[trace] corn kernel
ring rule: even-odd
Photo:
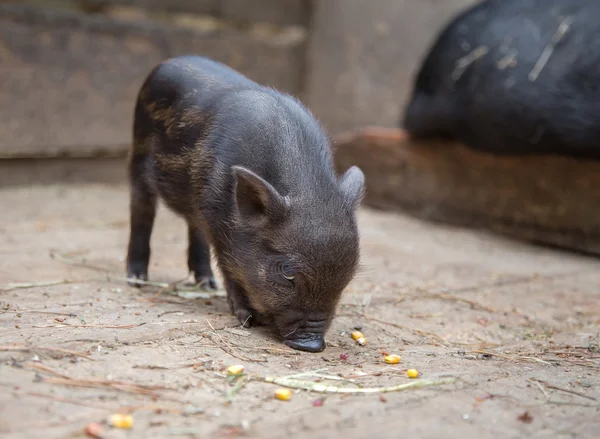
[[[361,337],[356,340],[359,345],[364,346],[367,342],[367,340],[363,337]]]
[[[406,372],[408,377],[411,378],[416,378],[419,376],[419,372],[415,369],[408,369]]]
[[[396,364],[400,362],[401,361],[401,357],[397,355],[388,355],[384,357],[384,361],[389,364]]]
[[[351,333],[352,338],[357,341],[362,338],[364,339],[364,334],[362,332],[358,331],[355,331]]]
[[[242,365],[232,365],[227,368],[227,372],[228,376],[236,376],[242,374],[244,370],[244,366]]]
[[[280,388],[275,390],[274,395],[275,398],[284,401],[288,401],[291,397],[291,392],[289,389],[281,388]]]
[[[133,424],[133,417],[130,415],[119,414],[115,414],[110,417],[110,422],[113,427],[124,429],[128,429],[132,428]]]

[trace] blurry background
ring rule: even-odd
[[[470,0],[144,0],[25,0],[0,2],[0,158],[123,156],[130,142],[134,100],[144,78],[157,63],[166,58],[184,54],[200,54],[224,62],[255,80],[298,96],[314,111],[332,134],[366,125],[395,126],[407,98],[417,64],[443,24],[457,11],[475,2]]]

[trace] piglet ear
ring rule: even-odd
[[[362,200],[365,192],[365,178],[363,173],[357,166],[353,166],[346,171],[346,173],[340,178],[339,182],[340,188],[346,202],[353,210],[357,208]]]
[[[278,219],[282,218],[286,211],[287,207],[287,202],[285,198],[281,196],[275,188],[261,177],[246,168],[239,166],[233,166],[232,170],[235,182],[234,188],[235,194],[235,203],[241,220],[249,225],[258,226],[263,226]]]

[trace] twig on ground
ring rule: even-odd
[[[4,311],[7,312],[19,314],[37,314],[52,315],[70,317],[77,317],[77,314],[71,313],[65,313],[48,311],[28,310],[16,310],[11,309]]]
[[[80,379],[73,378],[55,371],[47,367],[34,363],[25,363],[22,367],[53,375],[53,377],[48,377],[42,378],[42,381],[49,384],[54,384],[77,387],[104,389],[110,389],[140,395],[149,396],[154,398],[169,399],[179,401],[179,399],[165,395],[160,391],[173,390],[162,386],[148,385],[142,385],[126,382],[114,380]]]
[[[140,405],[138,406],[123,406],[118,409],[118,412],[121,413],[128,414],[139,411],[155,411],[159,410],[164,413],[164,412],[173,414],[177,415],[181,415],[183,411],[180,409],[176,409],[162,406],[158,405]]]
[[[539,381],[536,380],[532,381],[536,384],[545,397],[545,401],[543,402],[547,402],[549,399],[550,398],[544,387]]]
[[[235,349],[217,332],[209,320],[207,319],[206,321],[214,333],[221,341],[227,348],[220,346],[219,347],[227,353],[237,358],[245,361],[256,362],[266,362],[268,359],[253,359],[242,354],[237,353]]]
[[[48,367],[38,363],[25,363],[20,366],[27,369],[29,369],[34,370],[39,372],[43,372],[56,377],[67,379],[69,379],[69,377]]]
[[[162,282],[150,281],[145,280],[121,277],[120,276],[118,277],[112,277],[109,279],[128,283],[132,283],[143,286],[152,286],[162,288],[169,288],[171,284],[169,283]]]
[[[286,378],[297,378],[309,376],[313,376],[316,373],[325,372],[329,369],[327,368],[322,368],[311,371],[307,371],[298,373],[297,374],[287,375]]]
[[[250,379],[246,376],[241,376],[236,379],[236,380],[235,384],[231,387],[228,386],[226,389],[226,395],[228,402],[229,403],[233,402],[233,399],[238,392],[244,387],[249,380]]]
[[[156,391],[133,384],[117,382],[94,380],[82,380],[70,378],[44,378],[43,382],[50,384],[54,384],[78,387],[104,389],[112,389],[130,393],[159,398],[165,398],[165,396],[156,392]]]
[[[140,364],[138,365],[134,365],[133,364],[132,369],[136,369],[157,370],[169,370],[173,369],[178,368],[178,366],[174,366],[168,367],[169,366],[152,365],[148,365]]]
[[[369,377],[387,375],[397,375],[405,373],[405,369],[401,368],[395,368],[391,367],[387,368],[374,372],[370,373],[358,374],[348,375],[347,378],[350,379],[359,379]]]
[[[445,314],[443,313],[413,313],[409,314],[410,319],[411,318],[420,319],[425,319],[432,318],[441,317]]]
[[[146,324],[144,321],[143,323],[126,325],[113,325],[91,324],[71,324],[63,323],[55,325],[43,325],[45,326],[37,325],[33,325],[32,328],[88,328],[111,329],[132,329]]]
[[[459,380],[453,377],[434,380],[428,380],[422,379],[387,387],[364,388],[342,387],[307,381],[286,377],[265,377],[258,379],[264,382],[279,385],[279,386],[316,392],[321,393],[361,394],[368,394],[387,393],[442,385],[455,383]]]
[[[181,283],[185,282],[188,278],[190,276],[186,276],[186,277],[176,281],[167,284],[167,286],[163,287],[149,299],[147,299],[151,301],[157,299],[160,295],[164,293],[176,291],[178,285]]]
[[[303,372],[296,374],[288,375],[284,378],[291,379],[296,379],[302,377],[310,377],[317,378],[322,380],[339,381],[347,382],[356,385],[360,387],[360,383],[357,382],[351,378],[333,375],[328,375],[320,373],[328,370],[328,368],[323,368],[315,370]]]
[[[157,315],[159,318],[165,315],[172,314],[176,314],[181,313],[179,314],[184,314],[184,311],[178,310],[172,310],[168,311],[165,311]]]
[[[27,352],[40,352],[57,353],[74,356],[92,361],[94,361],[94,359],[84,354],[74,351],[58,348],[40,347],[36,346],[14,345],[4,345],[0,347],[0,351],[6,352],[10,351]]]
[[[289,355],[294,356],[301,355],[300,351],[289,349],[285,349],[272,347],[264,346],[260,346],[258,347],[254,347],[251,349],[262,350],[267,351],[273,353],[277,353],[280,355]]]
[[[578,396],[589,400],[596,401],[598,400],[595,398],[579,392],[569,389],[562,388],[548,383],[542,380],[536,379],[531,379],[537,384],[542,385],[547,388]]]
[[[543,352],[520,352],[518,355],[522,357],[533,357],[544,354],[552,354],[557,356],[559,358],[546,358],[545,361],[556,363],[565,363],[575,365],[581,367],[586,367],[596,369],[600,369],[600,365],[594,363],[594,357],[590,357],[585,354],[584,351],[579,352],[575,351],[554,351],[550,348],[544,348]],[[576,357],[577,359],[566,358],[565,355],[572,357]],[[593,364],[587,364],[586,362],[591,363]],[[583,350],[584,348],[579,348]]]
[[[549,404],[567,406],[588,407],[589,408],[600,408],[600,405],[586,404],[576,403],[561,401],[550,400],[546,403]]]
[[[321,380],[335,381],[339,381],[349,383],[354,385],[358,387],[362,387],[362,384],[359,383],[355,380],[351,378],[347,378],[338,376],[330,375],[326,375],[318,373],[314,373],[310,375],[308,375]]]
[[[534,357],[527,356],[513,355],[504,354],[481,350],[474,351],[465,352],[468,354],[479,354],[493,356],[509,360],[516,361],[520,360],[527,361],[531,361],[548,365],[553,366],[553,364],[547,361]]]
[[[68,280],[64,280],[43,281],[39,282],[17,283],[10,283],[1,288],[0,287],[0,292],[8,292],[13,290],[22,289],[29,289],[31,288],[42,287],[60,285],[69,284],[75,281]]]
[[[529,382],[535,384],[542,393],[544,395],[544,399],[542,402],[533,404],[528,404],[525,406],[530,407],[537,407],[545,405],[549,400],[550,399],[550,395],[546,392],[545,388],[538,382],[535,380],[526,380]]]
[[[585,361],[595,363],[590,359],[583,359],[580,361],[573,360],[564,358],[560,358],[559,360],[554,360],[552,361],[562,362],[581,367],[585,367],[600,370],[600,365],[596,364],[586,364]]]
[[[191,367],[197,367],[204,366],[210,362],[208,361],[201,361],[193,363],[187,363],[176,365],[169,366],[153,365],[148,365],[142,364],[131,366],[135,369],[137,368],[141,369],[156,370],[166,370],[181,369]]]

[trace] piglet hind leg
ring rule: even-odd
[[[134,280],[148,280],[148,270],[150,255],[150,240],[155,218],[157,197],[148,184],[143,173],[143,158],[139,158],[134,156],[130,164],[130,233],[127,260],[127,273],[130,286],[142,286]]]
[[[242,286],[233,280],[227,279],[225,283],[227,292],[227,300],[232,314],[239,320],[243,327],[249,328],[254,324],[258,323],[258,315],[249,305],[248,300]]]
[[[196,284],[205,290],[217,290],[217,284],[212,271],[210,263],[210,249],[202,231],[188,224],[188,240],[189,244],[188,251],[188,268],[194,275]]]

